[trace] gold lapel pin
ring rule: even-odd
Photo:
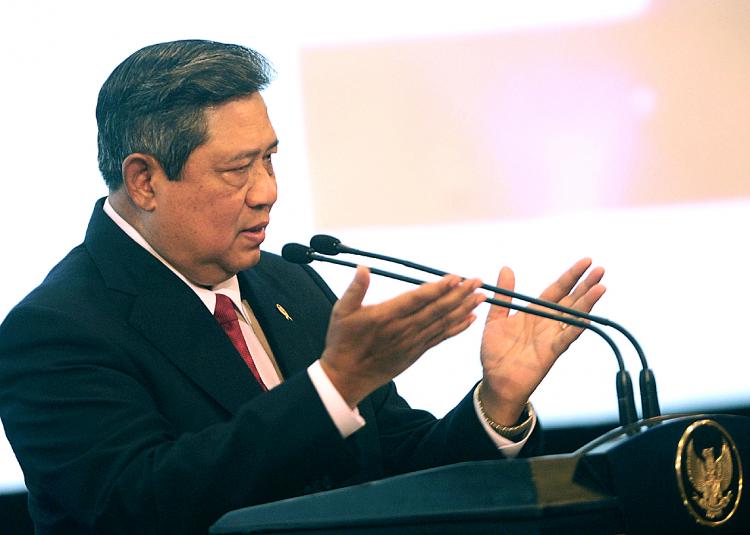
[[[289,321],[293,321],[293,319],[285,309],[283,306],[277,303],[276,307],[280,314],[281,314]]]

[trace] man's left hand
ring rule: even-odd
[[[518,420],[530,396],[558,358],[581,333],[582,329],[556,321],[520,312],[511,315],[508,308],[493,305],[489,311],[481,345],[481,360],[483,368],[483,380],[481,394],[483,407],[490,418],[500,425],[511,426]],[[550,301],[583,312],[589,312],[605,292],[605,287],[599,284],[605,272],[601,267],[594,268],[582,281],[584,275],[591,265],[591,259],[581,259],[540,295],[540,299]],[[513,271],[505,266],[500,272],[497,285],[508,290],[514,290],[515,280]],[[496,294],[500,300],[508,298]],[[554,310],[545,310],[557,314]]]

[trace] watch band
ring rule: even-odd
[[[525,407],[516,425],[510,426],[501,425],[491,419],[486,412],[481,399],[481,391],[482,383],[480,382],[478,389],[478,403],[481,415],[489,426],[497,433],[502,436],[509,439],[515,439],[527,432],[533,424],[535,412],[531,403],[527,402]]]

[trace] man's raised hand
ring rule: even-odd
[[[426,284],[382,303],[366,306],[362,304],[369,285],[369,269],[359,266],[352,282],[333,308],[324,351],[321,357],[321,366],[344,399],[352,408],[378,387],[386,383],[408,368],[428,349],[468,328],[475,319],[474,308],[486,298],[483,294],[474,292],[483,284],[477,279],[462,280],[454,275],[449,275],[436,282]]]
[[[489,312],[482,341],[481,356],[483,371],[482,403],[489,416],[500,425],[512,425],[520,415],[529,397],[546,375],[556,360],[581,333],[582,329],[553,320],[518,312],[511,315],[508,308],[493,306]],[[540,295],[540,299],[553,302],[583,312],[589,312],[606,291],[600,283],[605,271],[599,267],[593,269],[583,278],[591,266],[590,258],[578,261]],[[516,282],[512,270],[506,267],[500,271],[497,286],[512,291]]]

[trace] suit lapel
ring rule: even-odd
[[[265,275],[261,269],[255,268],[238,274],[242,295],[250,304],[270,345],[281,371],[286,378],[307,368],[319,355],[320,349],[316,348],[305,328],[305,319],[294,305],[299,299],[272,278]]]
[[[103,199],[95,207],[86,236],[85,245],[98,266],[107,285],[112,289],[134,295],[133,305],[127,321],[163,355],[182,371],[185,375],[230,412],[234,413],[244,403],[261,392],[259,385],[222,329],[194,292],[157,259],[123,233],[102,210]]]
[[[155,291],[139,295],[134,304],[129,322],[179,369],[233,414],[243,404],[262,392],[255,378],[215,319],[196,295],[171,273],[177,284],[162,283]]]

